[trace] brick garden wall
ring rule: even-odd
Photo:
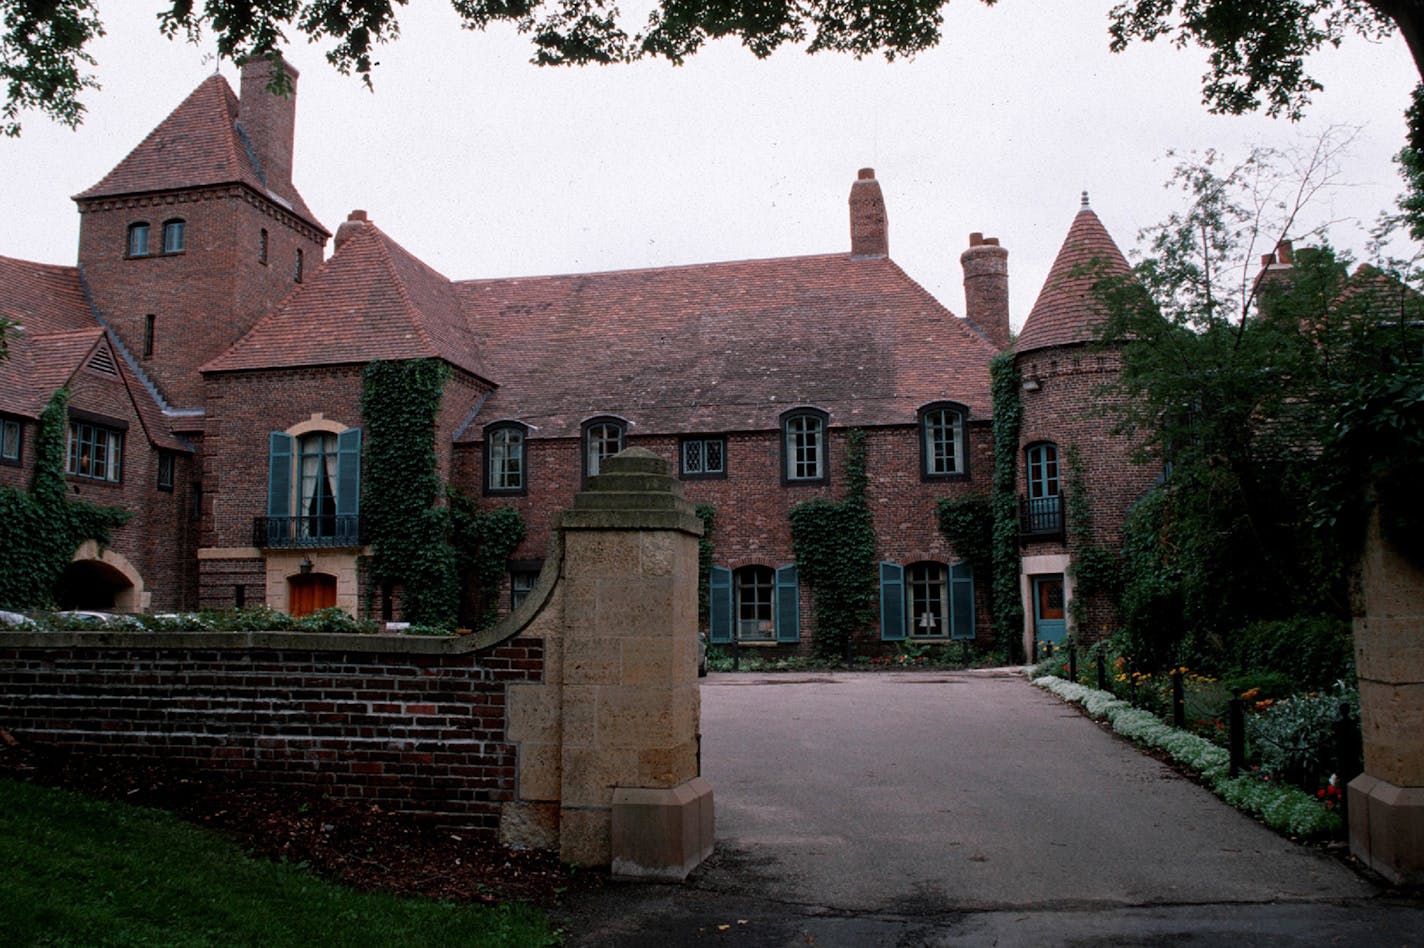
[[[511,683],[543,680],[544,641],[519,637],[482,652],[454,651],[462,642],[386,637],[321,636],[329,645],[302,644],[316,636],[273,633],[142,636],[101,633],[0,633],[0,722],[24,743],[160,766],[208,780],[247,780],[273,786],[321,790],[326,795],[436,820],[439,824],[492,836],[498,831],[501,804],[515,798],[516,748],[506,738],[506,688]]]

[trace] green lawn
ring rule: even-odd
[[[321,881],[299,867],[251,859],[225,838],[183,822],[165,812],[91,800],[81,795],[0,779],[0,939],[7,945],[172,945],[353,946],[398,945],[535,946],[558,943],[546,917],[529,906],[458,905],[359,892]]]

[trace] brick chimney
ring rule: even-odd
[[[969,248],[961,254],[961,263],[964,271],[965,317],[999,349],[1006,349],[1010,343],[1007,264],[1008,251],[1000,246],[998,238],[985,238],[982,233],[976,232],[969,236]]]
[[[338,251],[346,241],[357,234],[368,222],[367,211],[358,209],[350,212],[346,221],[339,226],[335,235],[333,252]]]
[[[290,90],[284,95],[273,94],[267,88],[276,64],[265,57],[254,57],[242,63],[238,121],[258,161],[260,172],[268,189],[285,198],[290,198],[293,193],[292,177],[297,69],[284,61],[279,64],[289,76]]]
[[[888,257],[888,224],[883,195],[872,168],[861,168],[858,173],[858,178],[852,187],[849,199],[851,234],[851,256],[856,257]]]

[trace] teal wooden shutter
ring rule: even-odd
[[[361,429],[354,428],[338,434],[338,442],[336,512],[338,516],[355,515],[359,513],[361,443]]]
[[[974,639],[975,633],[974,586],[972,565],[966,561],[950,565],[949,571],[950,623],[951,639]]]
[[[881,637],[883,641],[901,641],[905,639],[904,569],[899,564],[883,561],[879,564],[880,580],[880,613]]]
[[[293,456],[293,437],[280,432],[271,432],[269,439],[269,476],[267,512],[268,517],[291,517]]]
[[[709,641],[715,644],[723,644],[732,642],[733,610],[732,577],[731,570],[725,567],[712,566],[710,570],[708,611],[709,619]]]
[[[793,564],[780,567],[775,572],[775,585],[776,641],[784,643],[799,642],[799,588],[797,567]]]

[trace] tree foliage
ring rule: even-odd
[[[465,29],[482,30],[495,23],[511,23],[533,43],[533,62],[543,65],[616,63],[657,56],[679,64],[714,39],[734,38],[760,58],[788,44],[821,51],[910,56],[942,41],[946,0],[658,0],[641,24],[632,23],[611,0],[449,0]],[[1194,44],[1208,49],[1211,67],[1203,79],[1204,98],[1213,110],[1238,113],[1265,105],[1270,113],[1298,116],[1319,84],[1305,71],[1305,56],[1354,34],[1375,39],[1398,27],[1422,63],[1418,39],[1424,8],[1422,0],[1283,0],[1266,4],[1244,0],[1124,0],[1110,14],[1111,49],[1121,50],[1133,42],[1168,36],[1179,46]],[[166,0],[158,18],[163,33],[195,39],[211,32],[221,57],[275,56],[298,35],[331,44],[327,58],[337,69],[369,79],[378,47],[400,36],[398,12],[407,0]],[[87,46],[105,32],[92,0],[0,0],[0,75],[8,85],[2,128],[12,136],[20,131],[19,113],[32,108],[73,126],[83,118],[82,92],[96,85]]]
[[[1253,257],[1257,244],[1272,245],[1296,224],[1303,201],[1329,178],[1328,163],[1313,166],[1316,177],[1288,188],[1292,201],[1262,197],[1293,174],[1280,169],[1271,153],[1259,152],[1225,172],[1214,156],[1178,169],[1187,208],[1148,234],[1148,253],[1129,278],[1100,280],[1098,287],[1110,313],[1103,340],[1127,340],[1112,398],[1120,428],[1143,443],[1141,461],[1162,465],[1165,483],[1129,517],[1124,548],[1123,618],[1130,649],[1147,662],[1220,653],[1231,630],[1255,619],[1282,619],[1302,614],[1348,615],[1348,577],[1359,542],[1369,484],[1384,491],[1424,446],[1424,394],[1418,298],[1402,275],[1365,268],[1354,271],[1328,245],[1295,251],[1290,267],[1277,266],[1263,277],[1226,262]],[[1386,512],[1412,524],[1411,510],[1386,503]]]

